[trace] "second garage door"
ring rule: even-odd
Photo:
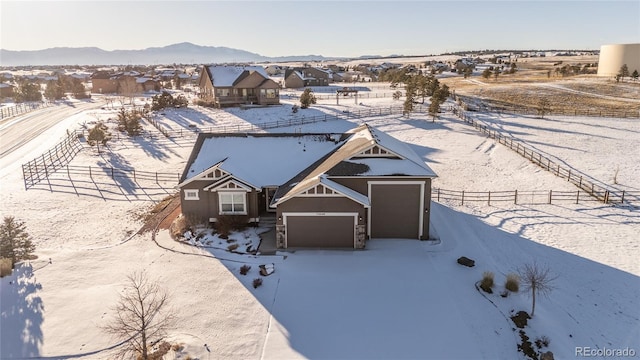
[[[286,216],[286,247],[307,247],[330,248],[354,248],[355,226],[355,219],[353,215],[340,216],[336,216],[329,214],[322,216]]]
[[[373,185],[371,189],[371,238],[405,238],[416,239],[419,235],[420,214],[421,194],[420,185],[412,184],[390,184],[381,185]]]

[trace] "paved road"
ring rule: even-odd
[[[37,110],[14,117],[3,120],[0,124],[0,158],[5,157],[37,137],[44,132],[57,124],[63,120],[81,112],[104,105],[99,101],[92,102],[79,102],[71,104],[63,104]]]

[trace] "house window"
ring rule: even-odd
[[[266,97],[269,98],[276,98],[277,94],[277,89],[266,89]]]
[[[184,190],[184,196],[185,200],[199,200],[199,190]]]
[[[247,214],[246,207],[246,192],[219,192],[219,209],[220,214]]]
[[[224,88],[222,89],[218,88],[220,89],[216,89],[216,93],[218,97],[225,96],[229,96],[230,94],[230,89]]]

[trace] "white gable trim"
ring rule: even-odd
[[[193,176],[178,184],[175,188],[180,188],[187,184],[197,180],[209,180],[207,181],[215,180],[223,178],[230,174],[218,167],[225,161],[222,160],[194,176]],[[211,177],[206,176],[212,173],[216,174],[214,173],[218,170],[224,174],[220,178]]]
[[[406,158],[392,151],[377,143],[376,143],[371,146],[363,150],[357,154],[352,155],[350,159],[355,158],[395,158],[404,159]]]
[[[363,195],[347,187],[334,182],[321,175],[319,182],[317,182],[310,186],[303,189],[295,194],[279,199],[274,205],[278,205],[283,203],[292,198],[305,197],[344,197],[362,205],[366,208],[370,208],[370,199]],[[321,187],[324,189],[329,189],[332,193],[328,194],[325,190],[321,193],[317,193],[317,189]]]
[[[233,178],[230,177],[225,180],[209,186],[204,188],[205,191],[217,192],[220,191],[231,191],[236,192],[240,191],[251,192],[253,188]]]

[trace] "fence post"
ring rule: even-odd
[[[155,175],[156,182],[158,185],[158,173],[156,170]]]
[[[135,169],[133,169],[133,172],[134,182],[137,182],[136,177]]]
[[[568,176],[568,181],[570,181],[571,175],[571,169],[569,169]]]
[[[624,204],[625,191],[624,190],[622,191],[621,204]]]
[[[607,190],[605,191],[604,202],[606,204],[608,204],[609,195],[609,191]]]
[[[576,200],[576,204],[580,203],[579,202],[579,190],[577,191]]]
[[[518,193],[516,189],[515,191],[514,200],[514,204],[518,205],[517,204]]]
[[[437,201],[440,202],[440,188],[438,188],[437,191]]]
[[[89,174],[91,179],[92,179],[92,175],[91,166],[89,166]]]
[[[22,164],[22,168],[23,178],[24,182],[25,190],[27,190],[27,182],[26,175],[24,167],[26,165]]]
[[[548,203],[551,204],[552,202],[552,190],[549,190],[549,197],[548,201],[549,199]]]
[[[111,167],[111,174],[113,180],[114,178],[114,169],[115,168]]]
[[[491,191],[489,191],[488,194],[488,205],[490,206],[491,195]]]
[[[464,205],[464,195],[465,193],[463,189],[462,194],[462,205]]]

